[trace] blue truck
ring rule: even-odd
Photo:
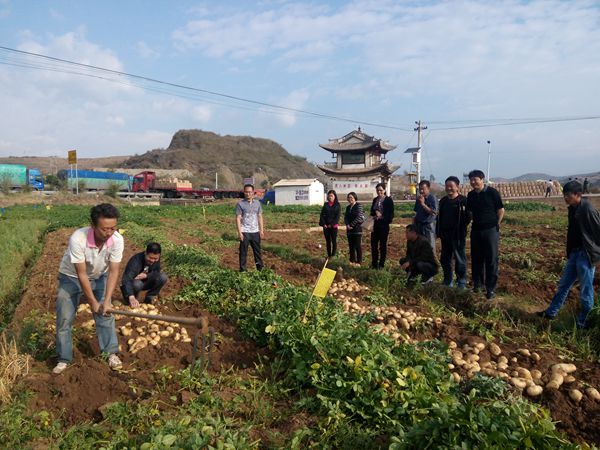
[[[114,186],[118,187],[119,191],[131,191],[131,178],[127,173],[93,171],[87,170],[75,170],[67,169],[58,171],[58,178],[67,181],[69,187],[75,189],[78,183],[82,186],[84,190],[91,191],[102,191],[107,190]]]
[[[34,190],[40,191],[44,191],[44,182],[40,170],[31,168],[30,169],[23,165],[17,164],[0,164],[0,183],[2,184],[7,183],[11,189],[19,190],[28,186]]]

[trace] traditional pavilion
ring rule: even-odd
[[[330,178],[329,186],[336,191],[340,199],[344,199],[349,192],[356,192],[361,198],[376,196],[375,187],[380,182],[386,183],[388,195],[391,191],[391,175],[400,167],[389,164],[386,159],[386,153],[397,148],[385,141],[366,134],[359,128],[338,139],[330,139],[327,144],[319,144],[320,147],[330,152],[336,161],[317,166]]]

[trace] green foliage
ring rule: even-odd
[[[47,360],[53,353],[53,336],[49,329],[49,325],[53,318],[48,314],[41,314],[40,311],[33,310],[23,322],[21,326],[17,340],[17,344],[20,352],[24,353],[28,353],[39,361]]]
[[[536,202],[514,202],[506,201],[504,204],[505,210],[510,212],[517,211],[537,212],[540,211],[554,211],[555,209],[553,206],[546,203]]]
[[[0,441],[3,448],[10,449],[20,449],[29,447],[26,444],[33,442],[39,439],[51,439],[58,436],[60,425],[47,411],[38,411],[32,415],[27,412],[27,400],[30,394],[24,393],[20,393],[15,397],[11,403],[0,406]]]
[[[106,195],[112,198],[118,198],[118,194],[120,190],[121,186],[119,184],[115,183],[110,183],[108,187],[105,192]]]

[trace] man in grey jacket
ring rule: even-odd
[[[547,319],[554,319],[565,301],[575,281],[579,280],[580,288],[581,311],[577,318],[576,324],[578,328],[587,328],[587,317],[594,305],[594,294],[593,283],[595,267],[600,261],[600,215],[588,200],[582,198],[583,187],[580,182],[574,180],[566,183],[563,188],[563,195],[568,207],[567,254],[568,259],[566,264],[555,295],[549,307],[545,310],[536,314]]]

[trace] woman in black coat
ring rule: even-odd
[[[379,183],[376,187],[377,196],[373,200],[371,208],[371,215],[374,219],[373,228],[371,235],[372,269],[382,269],[385,264],[387,253],[387,243],[390,230],[390,225],[394,216],[394,204],[392,198],[386,195],[385,184]]]
[[[362,250],[361,246],[362,232],[362,224],[365,218],[362,206],[357,200],[357,194],[354,192],[350,192],[347,197],[348,205],[345,212],[344,221],[347,231],[347,235],[349,246],[349,257],[351,266],[360,266],[362,261]]]
[[[327,256],[331,257],[335,256],[337,248],[337,234],[341,208],[335,190],[330,190],[327,194],[327,201],[323,206],[320,215],[319,225],[323,227],[323,230],[326,241],[327,251]]]

